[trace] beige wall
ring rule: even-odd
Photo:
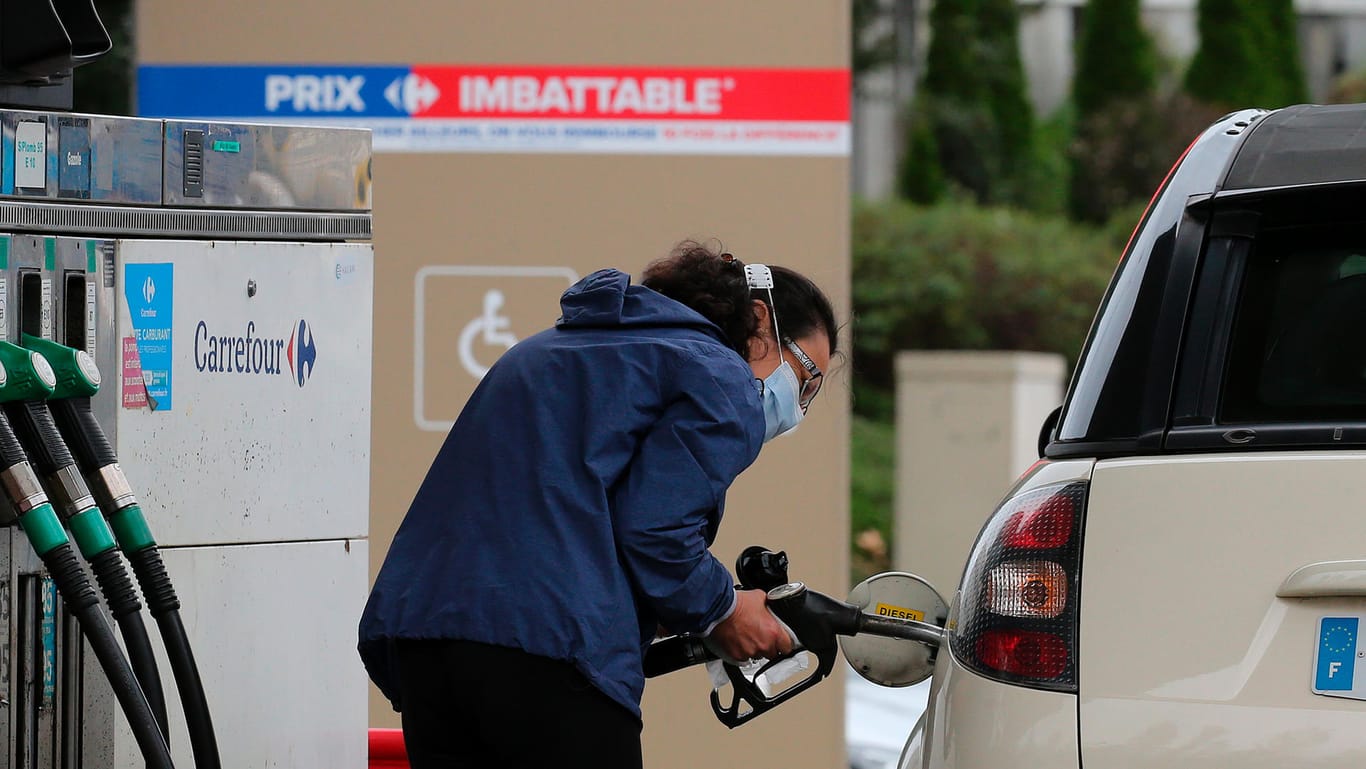
[[[784,264],[805,271],[829,290],[842,317],[848,318],[848,164],[845,158],[757,158],[571,155],[381,155],[373,163],[376,261],[371,553],[376,568],[443,435],[417,429],[414,419],[414,281],[422,267],[472,265],[567,267],[580,275],[608,265],[634,272],[683,237],[716,237],[743,259]],[[229,8],[199,3],[145,0],[138,7],[138,58],[147,63],[235,62],[493,64],[841,68],[847,66],[847,3],[839,0],[705,0],[683,4],[668,0],[447,2],[404,0],[368,4],[344,0],[241,0]],[[839,595],[847,589],[847,370],[834,375],[800,432],[769,445],[756,465],[736,483],[715,552],[728,564],[747,543],[787,549],[797,578]],[[841,675],[742,729],[730,732],[714,720],[707,703],[708,684],[698,670],[650,683],[645,700],[647,766],[725,765],[835,768],[843,762]],[[565,279],[437,277],[426,282],[425,414],[451,419],[474,384],[454,363],[456,325],[479,314],[479,298],[492,288],[504,292],[514,335],[524,336],[553,321]],[[396,716],[375,696],[371,705],[372,725],[397,725]]]

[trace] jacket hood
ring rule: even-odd
[[[564,329],[588,327],[684,327],[697,329],[730,346],[719,327],[694,310],[649,288],[632,285],[630,275],[614,269],[604,269],[590,274],[564,292],[561,298],[562,315],[556,322],[556,327]]]

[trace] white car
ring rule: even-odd
[[[1041,435],[1042,461],[1019,481],[982,529],[950,606],[945,643],[936,656],[928,706],[899,759],[900,768],[1059,767],[1344,768],[1366,767],[1366,486],[1366,104],[1239,112],[1222,119],[1196,140],[1165,181],[1128,246],[1100,309],[1065,400]]]

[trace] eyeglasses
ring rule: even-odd
[[[805,414],[810,404],[818,393],[823,382],[823,373],[810,357],[790,338],[784,338],[783,343],[796,358],[809,375],[801,385],[798,398],[798,405]]]

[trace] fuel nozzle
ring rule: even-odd
[[[26,453],[14,433],[6,417],[0,411],[0,484],[14,509],[3,513],[3,524],[8,525],[18,520],[25,530],[38,526],[38,530],[30,533],[30,539],[40,555],[66,541],[66,537],[45,492],[31,466]],[[43,356],[7,342],[0,342],[0,403],[42,399],[53,391],[55,379],[52,369]],[[52,536],[53,523],[60,538]],[[38,514],[31,517],[27,514],[39,508]]]
[[[115,454],[91,408],[90,399],[98,392],[102,382],[100,371],[92,358],[83,350],[72,348],[47,339],[26,334],[23,338],[24,348],[39,354],[50,362],[55,386],[48,397],[53,418],[91,493],[119,535],[119,543],[128,551],[130,543],[124,535],[127,530],[141,531],[146,528],[139,510],[133,517],[140,519],[133,525],[125,525],[124,520],[130,514],[125,509],[136,505],[137,501],[117,462]],[[138,545],[148,544],[142,536],[131,538]]]
[[[748,589],[771,590],[789,581],[788,573],[789,561],[787,554],[783,551],[772,551],[759,545],[753,545],[744,549],[736,560],[736,575],[741,587]]]
[[[7,342],[0,342],[0,402],[7,402],[45,399],[53,393],[57,383],[55,372],[49,361],[41,353]]]
[[[22,339],[22,349],[35,353],[44,359],[53,378],[53,386],[47,397],[61,399],[75,397],[92,397],[97,393],[101,384],[101,375],[92,357],[84,351],[69,347],[41,337],[25,334]]]

